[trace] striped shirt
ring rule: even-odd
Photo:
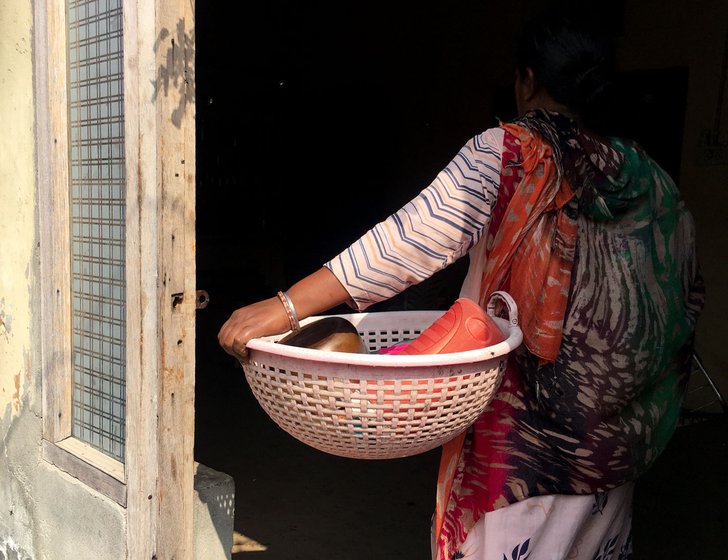
[[[488,227],[499,189],[503,129],[491,128],[475,136],[467,142],[455,157],[436,177],[433,182],[395,213],[376,225],[337,256],[325,264],[348,291],[357,308],[362,311],[373,304],[390,298],[411,286],[419,283],[463,257],[479,240]]]

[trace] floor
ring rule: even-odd
[[[429,558],[429,523],[434,504],[434,486],[439,451],[397,460],[373,461],[339,458],[308,447],[281,430],[259,407],[245,381],[242,368],[216,346],[217,325],[204,323],[216,320],[210,316],[198,325],[198,364],[196,418],[196,460],[234,477],[236,488],[235,528],[238,545],[232,560],[322,560],[330,557],[345,560],[395,559],[422,560]],[[728,514],[728,418],[717,409],[686,418],[661,459],[637,486],[634,527],[635,558],[639,560],[728,560],[727,530]]]

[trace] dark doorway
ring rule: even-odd
[[[266,546],[267,550],[233,557],[261,560],[386,559],[418,560],[429,557],[429,524],[434,505],[438,451],[401,460],[363,461],[333,457],[303,445],[276,426],[253,399],[240,366],[217,346],[216,334],[233,309],[272,295],[319,266],[426,186],[469,138],[505,117],[512,93],[514,29],[543,2],[527,1],[497,4],[474,1],[425,7],[422,3],[339,3],[335,7],[294,2],[197,2],[197,216],[198,287],[209,292],[210,304],[198,313],[195,459],[234,478],[236,486],[235,530]],[[625,75],[642,96],[639,104],[625,105],[623,130],[643,143],[666,169],[678,176],[687,76],[683,68]],[[404,295],[388,305],[412,308],[446,304],[465,269],[462,263],[432,280],[427,298],[416,292]],[[621,16],[612,24],[621,31]]]
[[[668,68],[639,70],[618,73],[605,110],[597,123],[602,134],[632,139],[639,143],[675,181],[679,181],[688,85],[688,67],[672,67]],[[495,94],[494,111],[499,119],[507,120],[516,116],[512,84],[503,84],[497,88]]]
[[[488,10],[478,2],[467,2],[468,19],[446,5],[431,7],[343,3],[333,8],[286,2],[278,3],[197,3],[198,287],[209,292],[210,304],[198,313],[195,459],[234,477],[236,485],[236,530],[269,548],[254,555],[261,560],[341,558],[359,560],[374,558],[426,558],[429,554],[429,525],[434,506],[438,452],[391,461],[360,461],[329,456],[299,443],[272,422],[253,399],[240,366],[217,346],[216,333],[234,308],[272,295],[319,266],[426,186],[470,137],[493,123],[488,108],[493,93],[487,70],[490,53],[481,38],[489,26]],[[465,262],[432,279],[427,297],[407,293],[386,305],[413,308],[443,306],[457,294]]]

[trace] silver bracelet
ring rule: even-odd
[[[283,305],[290,325],[291,331],[295,332],[300,330],[300,326],[297,314],[294,306],[291,299],[286,292],[279,291],[277,295]]]

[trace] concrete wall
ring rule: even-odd
[[[3,0],[0,4],[0,161],[0,343],[0,525],[0,560],[13,559],[54,560],[67,559],[112,560],[126,558],[124,509],[41,460],[41,444],[42,435],[39,336],[39,267],[37,247],[37,214],[34,151],[33,54],[32,2],[28,0]]]

